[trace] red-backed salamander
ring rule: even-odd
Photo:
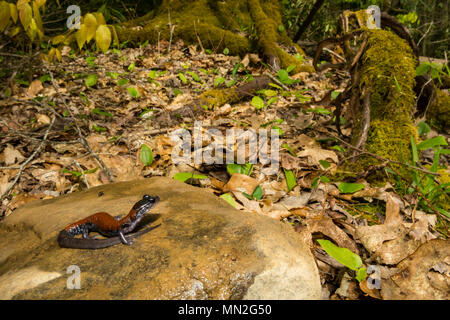
[[[78,221],[68,226],[59,233],[58,240],[60,247],[68,248],[89,249],[97,249],[107,247],[121,243],[129,245],[132,243],[132,239],[146,233],[160,225],[130,234],[136,227],[149,210],[156,206],[160,199],[158,196],[151,196],[146,194],[135,204],[127,215],[120,219],[116,218],[105,212],[99,212]],[[103,239],[97,239],[88,237],[90,232],[96,232],[111,238]],[[82,238],[76,238],[75,235],[82,235]]]

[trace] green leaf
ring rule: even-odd
[[[123,78],[122,78],[118,80],[117,83],[119,86],[123,86],[129,83],[129,79]]]
[[[346,194],[347,193],[354,193],[365,188],[365,185],[363,184],[351,183],[341,183],[338,187],[338,188],[341,192],[342,193]]]
[[[225,82],[226,79],[222,77],[216,77],[214,80],[214,86],[217,87],[221,85],[221,84]]]
[[[415,142],[415,140],[413,136],[410,137],[411,141],[411,145],[413,161],[414,164],[418,162],[419,160],[418,152],[417,150],[417,146]]]
[[[324,169],[328,169],[331,165],[330,163],[324,160],[319,160],[319,162],[322,166]]]
[[[224,55],[228,55],[229,53],[229,49],[228,48],[224,48],[223,53]]]
[[[93,75],[89,75],[85,80],[85,83],[86,87],[90,87],[96,85],[98,78],[97,74],[91,74]]]
[[[272,126],[272,127],[271,129],[276,131],[276,133],[277,131],[279,136],[281,136],[283,133],[282,129],[278,126]]]
[[[151,70],[148,74],[148,78],[150,78],[152,80],[156,78],[157,76],[157,71],[155,70]]]
[[[279,25],[278,27],[278,31],[281,32],[283,32],[285,29],[283,25]]]
[[[179,172],[181,173],[176,173],[173,178],[176,180],[178,180],[184,182],[189,179],[207,179],[207,176],[196,174],[194,174],[190,172]]]
[[[438,146],[445,146],[448,144],[443,136],[438,136],[424,141],[418,145],[417,144],[417,149],[420,150],[424,150]]]
[[[331,148],[333,149],[341,152],[345,152],[345,149],[340,146],[336,145]]]
[[[38,79],[43,83],[47,81],[50,82],[51,80],[51,78],[49,74],[46,74],[42,76]]]
[[[395,75],[394,74],[394,79],[396,87],[399,93],[400,91],[401,93],[401,87]]]
[[[226,193],[220,196],[220,198],[221,198],[231,205],[231,206],[236,207],[236,203],[233,197],[230,193]]]
[[[295,69],[295,66],[293,65],[291,65],[287,67],[286,70],[288,73],[289,73]]]
[[[311,188],[314,189],[318,186],[319,180],[320,177],[316,177],[312,182],[311,184]]]
[[[62,172],[64,173],[68,173],[73,175],[77,177],[79,177],[83,174],[81,172],[68,170],[69,169],[63,169]]]
[[[287,170],[283,168],[285,174],[287,186],[288,188],[288,192],[290,191],[297,185],[295,176],[291,170]]]
[[[117,79],[119,75],[117,72],[106,72],[106,75],[110,77],[112,79]]]
[[[141,162],[146,166],[151,165],[154,159],[153,153],[151,149],[145,144],[144,143],[141,147],[140,158]]]
[[[359,270],[358,268],[357,274],[355,278],[358,282],[361,282],[365,280],[367,276],[367,272],[366,268],[360,268]]]
[[[253,170],[253,164],[227,164],[227,172],[228,172],[230,176],[234,173],[237,173],[247,175],[251,175],[251,174]]]
[[[201,82],[201,80],[197,74],[191,71],[186,71],[186,73],[190,75],[193,79],[193,80],[197,82]]]
[[[291,155],[295,157],[296,155],[291,147],[290,148],[287,144],[283,144],[282,147],[288,150],[288,151]]]
[[[271,98],[267,101],[267,105],[269,106],[277,101],[278,99],[277,97],[273,97]]]
[[[128,87],[127,90],[129,93],[133,98],[137,98],[140,97],[139,91],[136,88],[132,87]]]
[[[277,91],[268,89],[269,90],[262,90],[264,95],[267,97],[272,97],[277,95],[278,93]]]
[[[252,198],[257,200],[261,200],[263,193],[263,191],[260,185],[258,185],[255,189],[252,195]]]
[[[184,74],[180,72],[178,75],[180,80],[184,83],[182,84],[187,84],[188,82],[188,81]]]
[[[289,75],[287,71],[283,69],[280,69],[278,72],[278,76],[280,80],[283,84],[289,85],[294,83],[296,81],[289,77]]]
[[[103,132],[107,131],[107,129],[103,127],[98,126],[94,124],[93,127],[94,130],[100,133]]]
[[[322,239],[318,239],[317,241],[320,245],[328,254],[339,262],[352,270],[356,271],[362,267],[362,261],[360,257],[348,249],[346,248],[341,248],[332,243],[331,241]]]
[[[263,99],[258,96],[255,96],[253,97],[251,102],[254,107],[258,110],[262,109],[263,107],[264,109],[265,104],[263,100]]]
[[[176,87],[173,91],[173,93],[176,97],[177,96],[181,94],[183,94],[183,92],[177,88]]]
[[[105,116],[108,117],[113,117],[113,114],[112,114],[108,112],[106,112],[98,108],[95,108],[90,111],[94,114]]]
[[[340,94],[342,92],[337,91],[333,91],[331,95],[331,96],[333,100],[337,98]]]
[[[421,136],[426,134],[430,132],[431,130],[430,126],[426,123],[426,122],[422,121],[417,125],[418,130],[418,134]]]

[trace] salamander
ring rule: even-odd
[[[122,218],[116,216],[116,218],[105,212],[98,212],[74,223],[69,225],[60,232],[58,236],[58,242],[61,247],[67,248],[90,249],[95,249],[104,248],[121,243],[131,245],[133,239],[146,233],[158,227],[159,225],[136,232],[131,233],[136,227],[149,210],[156,206],[160,199],[158,196],[152,196],[145,194],[142,199],[135,203],[129,213]],[[90,232],[97,232],[109,238],[105,239],[96,239],[88,236]],[[74,238],[78,235],[82,235],[82,238]]]

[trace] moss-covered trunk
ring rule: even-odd
[[[230,0],[226,1],[206,0],[163,0],[160,6],[143,17],[126,23],[118,31],[119,41],[143,42],[147,40],[155,45],[159,40],[182,39],[187,43],[201,44],[203,48],[212,50],[216,52],[222,52],[226,47],[231,54],[242,55],[252,51],[258,51],[262,53],[269,64],[276,69],[294,65],[298,67],[296,71],[311,70],[311,67],[304,66],[286,51],[304,54],[302,50],[291,41],[282,25],[280,0]]]

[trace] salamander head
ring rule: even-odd
[[[158,196],[152,196],[145,194],[141,200],[136,203],[132,208],[136,211],[135,216],[138,219],[144,216],[149,210],[155,206],[156,206],[160,199]]]

